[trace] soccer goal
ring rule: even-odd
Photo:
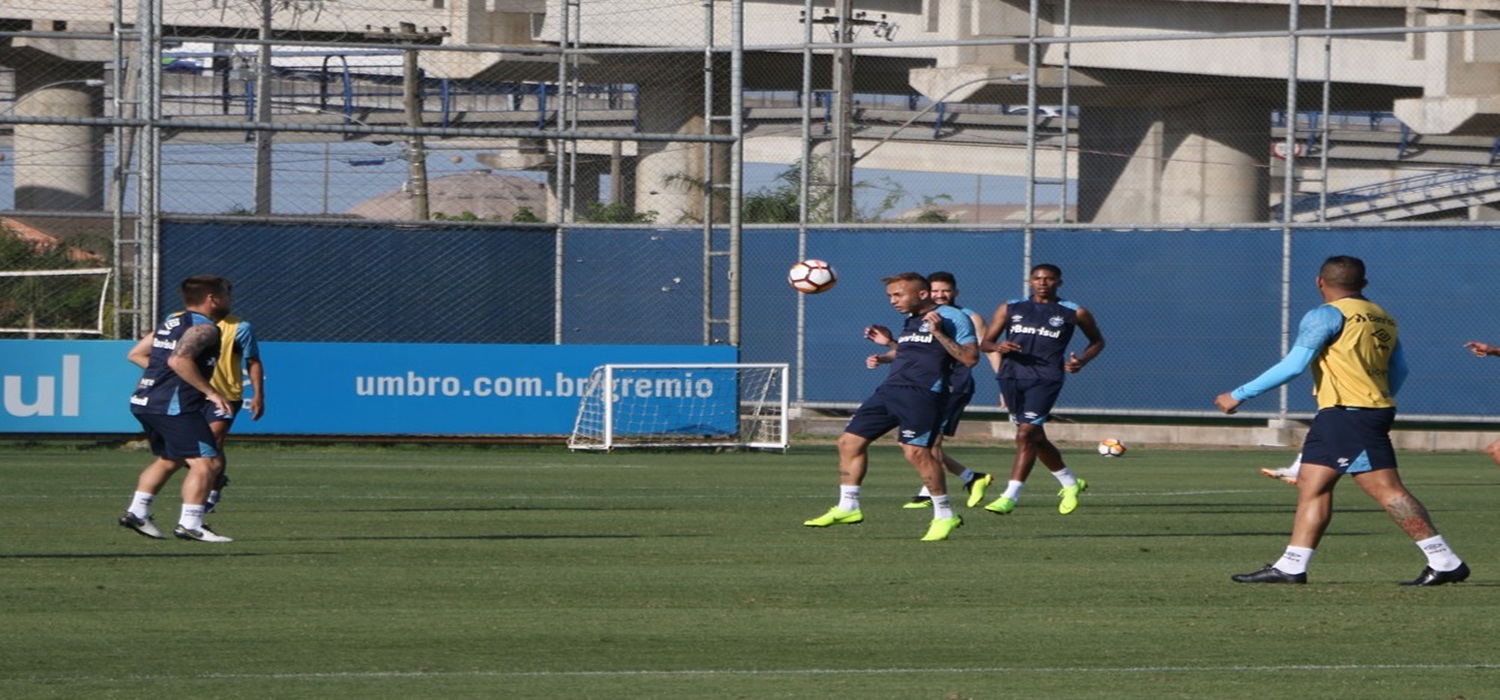
[[[111,272],[111,268],[89,268],[83,269],[21,270],[0,271],[0,335],[24,334],[27,338],[42,335],[103,335],[105,328],[105,315]]]
[[[788,364],[720,364],[605,364],[594,369],[583,394],[573,432],[567,442],[572,450],[608,450],[627,447],[657,447],[786,449],[788,445]]]

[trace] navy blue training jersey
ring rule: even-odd
[[[923,318],[925,313],[908,317],[897,339],[898,344],[896,355],[891,365],[890,373],[884,383],[888,385],[921,387],[936,392],[946,391],[955,366],[959,364],[933,336],[927,323]],[[943,318],[943,331],[959,345],[977,342],[973,325],[968,316],[953,307],[944,305],[936,309]]]
[[[1075,330],[1078,304],[1060,299],[1052,303],[1038,303],[1025,298],[1007,302],[1004,337],[1020,345],[1021,351],[1004,354],[998,377],[1009,379],[1035,379],[1053,381],[1063,381],[1065,374],[1063,367],[1067,354],[1067,349]]]
[[[953,365],[950,381],[950,393],[957,395],[973,394],[975,390],[975,384],[973,376],[973,368],[955,361]],[[972,317],[977,314],[967,308],[952,306],[966,318],[970,319],[972,326]]]
[[[152,348],[148,364],[130,400],[132,413],[173,415],[201,413],[206,400],[205,394],[188,384],[169,366],[168,361],[179,341],[189,328],[202,324],[215,325],[214,321],[197,312],[179,312],[171,315],[158,326],[152,337]],[[221,341],[209,345],[193,359],[204,379],[211,377],[221,349]]]

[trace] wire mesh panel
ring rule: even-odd
[[[1220,390],[1218,375],[1250,371],[1283,350],[1307,299],[1297,280],[1326,251],[1364,255],[1405,294],[1407,273],[1484,260],[1500,191],[1496,162],[1497,5],[1453,10],[1450,3],[1005,2],[653,3],[636,0],[458,3],[399,0],[191,0],[151,3],[7,1],[0,9],[0,227],[0,270],[113,269],[100,334],[132,338],[177,303],[171,293],[182,276],[212,271],[237,280],[240,307],[270,339],[420,342],[732,343],[745,361],[794,361],[796,397],[813,405],[854,403],[879,377],[849,365],[868,351],[856,331],[889,318],[877,280],[896,271],[955,271],[964,305],[982,313],[1023,292],[1026,267],[1039,261],[1062,265],[1070,294],[1098,313],[1111,344],[1102,362],[1074,380],[1064,400],[1077,410],[1197,413],[1199,392]],[[1409,399],[1419,413],[1479,415],[1476,368],[1443,358],[1457,331],[1429,328],[1411,339],[1435,344],[1425,364],[1444,368],[1443,390]],[[830,294],[801,298],[780,282],[787,265],[809,256],[833,261],[844,279]],[[69,305],[16,289],[4,304],[31,319]],[[1306,405],[1294,389],[1283,408]]]

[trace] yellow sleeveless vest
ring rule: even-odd
[[[1396,320],[1369,299],[1345,298],[1328,303],[1344,316],[1343,331],[1316,359],[1313,366],[1314,394],[1320,409],[1336,406],[1368,408],[1387,408],[1396,406],[1389,390],[1389,364],[1398,339]]]
[[[241,349],[236,341],[237,330],[241,320],[238,316],[230,315],[221,320],[217,324],[221,332],[221,352],[210,381],[212,387],[229,401],[243,401],[243,358]]]

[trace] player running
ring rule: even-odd
[[[233,299],[230,282],[222,277],[202,275],[186,278],[179,287],[186,311],[171,315],[133,347],[127,357],[145,370],[130,400],[131,411],[140,422],[156,459],[141,472],[130,506],[118,524],[154,539],[165,539],[152,520],[151,505],[159,491],[176,471],[187,465],[189,472],[182,484],[181,518],[173,533],[177,538],[209,542],[229,542],[233,539],[216,534],[203,521],[206,497],[223,466],[205,415],[205,403],[222,412],[230,410],[227,401],[208,382],[220,353],[221,334],[216,322],[229,313]]]
[[[212,405],[206,406],[206,417],[214,434],[224,467],[207,497],[205,513],[214,512],[225,488],[230,482],[227,472],[227,456],[224,451],[227,436],[242,408],[247,408],[252,419],[258,421],[264,413],[264,369],[253,328],[249,322],[236,315],[230,315],[218,321],[222,339],[222,349],[210,383],[228,402],[231,410],[227,414],[218,412]],[[252,397],[244,399],[244,378],[247,374],[250,380]]]
[[[1032,290],[1031,298],[1007,301],[998,306],[980,345],[982,350],[1000,352],[1002,364],[997,374],[1001,396],[1017,429],[1015,440],[1017,449],[1006,491],[984,509],[997,514],[1008,514],[1016,508],[1025,482],[1038,458],[1060,484],[1058,513],[1068,516],[1078,508],[1078,496],[1088,488],[1086,480],[1073,476],[1058,449],[1046,434],[1044,427],[1061,392],[1066,374],[1079,372],[1102,352],[1106,343],[1091,313],[1084,307],[1057,296],[1063,281],[1060,268],[1049,263],[1033,266],[1028,280]],[[1066,353],[1075,329],[1081,330],[1089,342],[1082,355]],[[1006,340],[997,342],[1003,332]]]
[[[987,488],[993,481],[993,475],[971,470],[943,450],[944,439],[955,435],[963,412],[971,401],[975,392],[975,384],[972,368],[957,362],[953,369],[950,392],[944,412],[943,425],[933,444],[933,453],[948,472],[960,478],[968,495],[966,507],[973,508],[983,501]],[[932,300],[938,304],[952,307],[963,313],[974,324],[976,337],[983,337],[987,325],[980,314],[957,304],[958,289],[955,276],[951,272],[939,271],[928,275]],[[931,506],[931,495],[925,486],[903,507],[909,509],[924,509]],[[998,353],[985,353],[993,370],[998,371],[1000,361]],[[894,352],[872,357],[886,361]],[[894,347],[894,340],[887,344]]]
[[[1324,302],[1301,319],[1297,340],[1285,358],[1253,380],[1215,398],[1215,405],[1226,414],[1233,414],[1243,402],[1289,382],[1311,367],[1318,411],[1304,440],[1298,484],[1298,503],[1289,543],[1280,559],[1254,572],[1232,575],[1234,582],[1306,584],[1308,564],[1332,518],[1334,485],[1346,473],[1391,516],[1425,554],[1428,564],[1417,578],[1402,585],[1431,586],[1464,581],[1471,574],[1468,566],[1452,551],[1434,525],[1424,505],[1402,484],[1389,432],[1396,414],[1395,397],[1409,372],[1394,317],[1361,294],[1366,285],[1364,262],[1352,256],[1332,256],[1323,263],[1315,282]]]
[[[977,340],[970,319],[953,307],[937,305],[932,299],[927,279],[912,271],[882,279],[891,305],[907,317],[899,337],[880,325],[865,328],[865,337],[877,343],[894,336],[897,345],[887,378],[853,414],[838,441],[840,476],[840,502],[821,516],[803,522],[810,527],[859,524],[864,520],[859,501],[861,485],[867,469],[869,444],[894,428],[899,428],[898,440],[905,455],[932,494],[933,518],[923,541],[945,540],[963,522],[954,512],[947,492],[944,470],[931,448],[939,431],[954,364],[961,363],[971,368],[978,360]]]

